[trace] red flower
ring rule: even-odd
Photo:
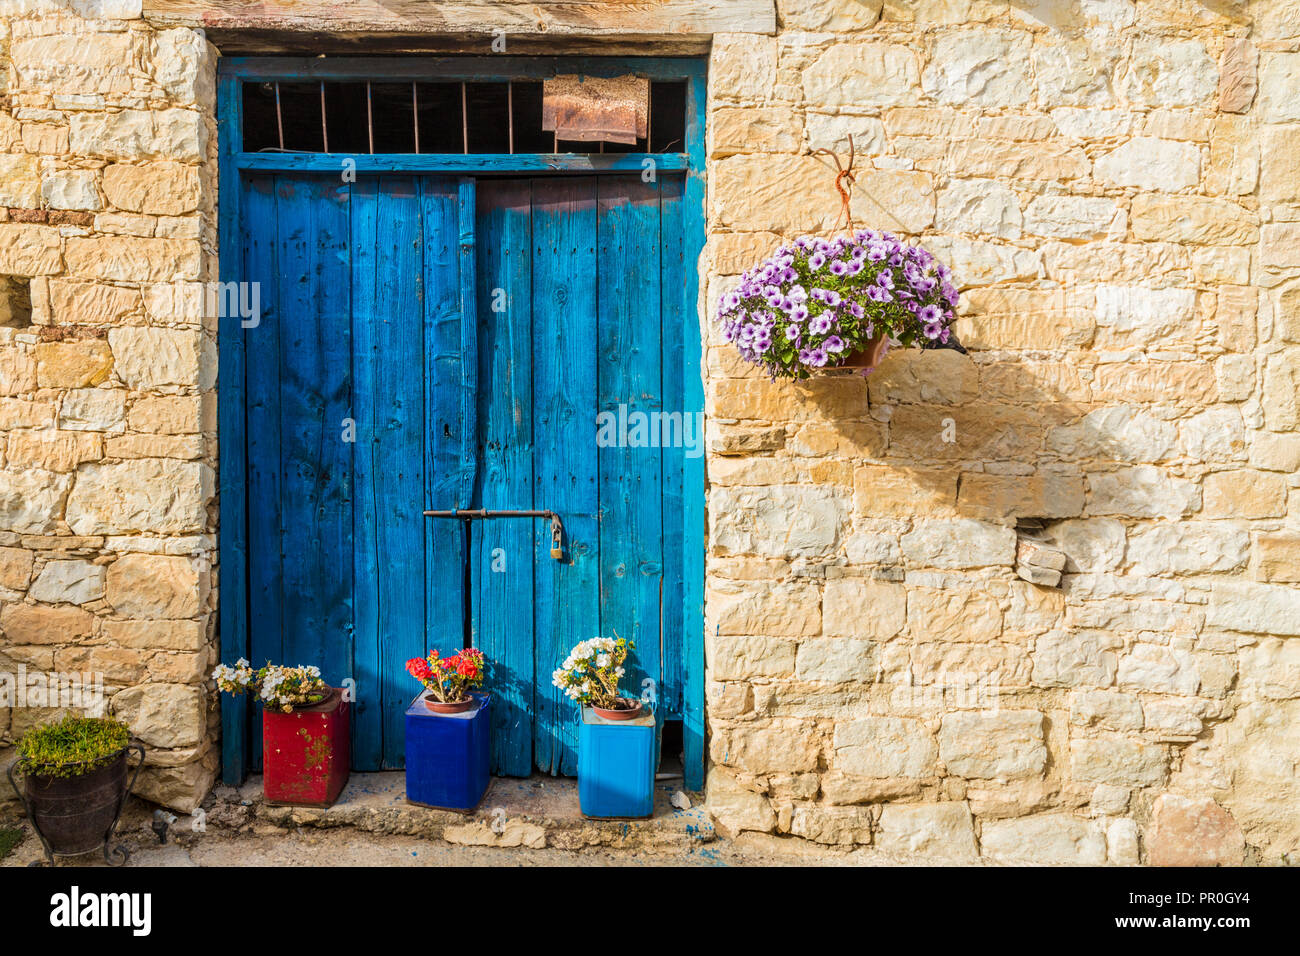
[[[422,682],[429,679],[432,675],[430,663],[426,658],[419,657],[409,659],[406,663],[405,668],[413,677]]]

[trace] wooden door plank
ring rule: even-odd
[[[219,550],[218,576],[223,579],[217,611],[221,661],[229,665],[248,655],[248,538],[247,463],[245,329],[239,317],[218,315],[218,430],[222,444],[219,466],[220,487],[218,540]],[[242,115],[238,81],[223,77],[218,86],[219,112],[225,119],[219,134],[220,164],[220,194],[227,198],[219,205],[219,261],[221,282],[238,282],[244,279],[243,255],[247,240],[246,224],[240,210],[245,185],[233,160]],[[222,726],[222,782],[230,786],[241,786],[248,768],[249,715],[251,704],[247,697],[223,696],[220,703]]]
[[[664,449],[662,459],[662,518],[664,553],[663,622],[663,684],[660,702],[666,716],[680,718],[682,714],[683,659],[683,550],[685,541],[683,519],[683,468],[687,438],[693,438],[702,450],[703,435],[696,433],[700,424],[685,407],[683,388],[682,328],[692,312],[687,303],[686,264],[684,260],[684,183],[680,176],[660,176],[661,216],[660,287],[663,291],[660,326],[663,344],[662,383],[664,407],[669,413],[681,413],[682,443]]]
[[[354,566],[356,596],[354,661],[359,703],[357,725],[360,746],[353,759],[359,770],[402,766],[405,706],[420,688],[403,671],[406,659],[424,654],[425,601],[423,436],[425,432],[423,387],[423,330],[420,290],[422,271],[420,208],[417,182],[409,177],[386,177],[353,185],[353,275],[354,405],[358,439],[354,450],[356,491]]]
[[[536,765],[547,773],[576,773],[576,706],[551,685],[550,674],[576,642],[596,636],[590,629],[599,619],[599,587],[598,470],[593,417],[597,394],[595,353],[597,328],[596,179],[533,180],[533,246],[534,478],[536,507],[561,513],[566,531],[567,562],[546,561],[536,563],[535,584],[536,707],[534,744]],[[549,529],[535,528],[535,550],[543,554],[549,547]]]
[[[485,180],[478,184],[477,248],[480,474],[474,508],[533,510],[533,438],[531,186],[527,179]],[[536,528],[532,519],[503,519],[474,522],[471,555],[475,643],[492,662],[491,689],[493,696],[493,773],[525,777],[533,771],[534,702],[533,565],[550,559],[534,546]]]
[[[283,651],[286,664],[317,664],[333,687],[351,672],[350,630],[352,609],[351,524],[351,436],[345,433],[345,419],[350,418],[350,242],[346,186],[335,179],[300,179],[292,199],[280,202],[281,230],[286,232],[280,268],[284,277],[280,364],[281,413],[282,553],[289,557],[283,570]]]
[[[656,698],[662,681],[659,606],[663,567],[663,534],[661,510],[661,450],[662,375],[661,371],[659,191],[657,183],[644,183],[640,177],[618,176],[599,179],[598,238],[597,424],[600,503],[600,634],[605,637],[622,636],[636,645],[622,687],[639,696],[647,679],[653,682]]]
[[[473,421],[467,421],[464,407],[467,378],[472,389],[474,374],[465,371],[477,361],[473,355],[464,351],[463,330],[465,311],[461,287],[462,262],[459,241],[459,197],[457,181],[443,177],[426,177],[419,180],[423,260],[421,287],[424,343],[420,370],[424,383],[424,452],[425,489],[422,495],[423,507],[441,510],[469,507],[474,463],[466,460],[463,442],[464,431],[473,432]],[[460,522],[441,519],[424,519],[426,608],[424,651],[436,650],[442,655],[454,654],[464,647],[466,598],[465,585],[466,538]],[[399,274],[393,273],[389,281],[401,281]]]
[[[280,194],[287,192],[291,200],[294,193],[293,183],[280,183],[276,177],[254,177],[244,192],[244,275],[247,281],[260,283],[261,318],[257,327],[246,330],[248,399],[247,412],[248,441],[249,565],[249,659],[255,668],[269,661],[282,664],[282,561],[279,518],[282,498],[280,483],[280,398],[279,361],[282,312],[280,301],[282,273],[279,263],[282,241],[280,230]],[[261,733],[256,731],[251,735],[252,767],[261,768]]]

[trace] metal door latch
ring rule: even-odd
[[[453,518],[466,521],[502,518],[549,518],[551,523],[551,544],[550,555],[554,560],[564,561],[564,526],[559,514],[549,510],[515,510],[458,509],[454,510],[425,510],[423,516],[438,518]]]

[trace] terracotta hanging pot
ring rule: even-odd
[[[628,698],[618,698],[619,708],[615,709],[604,708],[593,705],[592,709],[599,717],[609,720],[623,721],[633,719],[640,715],[642,708],[641,701]]]
[[[888,349],[888,343],[886,337],[882,334],[874,337],[863,347],[847,354],[843,362],[833,367],[839,369],[849,369],[857,371],[869,371],[878,366]]]
[[[473,697],[467,697],[464,701],[444,702],[436,700],[431,694],[426,694],[424,698],[425,705],[430,711],[440,714],[456,714],[466,712],[475,706],[476,702]]]

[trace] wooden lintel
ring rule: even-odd
[[[330,3],[305,0],[143,0],[144,16],[159,26],[187,26],[228,33],[239,31],[307,33],[351,36],[380,35],[504,36],[508,49],[510,37],[553,37],[664,40],[708,37],[717,33],[737,32],[771,34],[776,30],[775,0],[481,0],[340,0]]]

